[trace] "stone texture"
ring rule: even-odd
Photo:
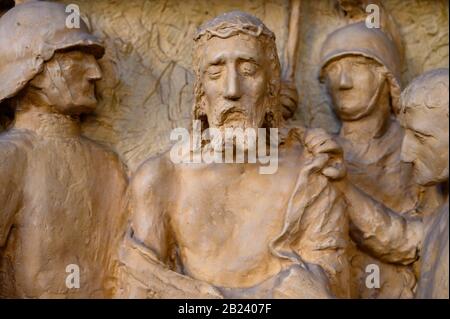
[[[169,134],[172,127],[189,127],[192,102],[193,75],[190,69],[192,40],[196,27],[208,19],[222,12],[238,9],[254,14],[263,20],[277,36],[277,44],[281,60],[286,41],[290,2],[281,0],[271,1],[258,0],[246,1],[192,1],[155,0],[107,1],[68,0],[59,2],[78,4],[84,17],[91,27],[93,32],[104,40],[107,48],[106,55],[100,62],[105,75],[98,85],[100,103],[96,115],[88,117],[83,122],[83,133],[116,151],[132,172],[147,158],[162,152],[170,146]],[[297,86],[300,96],[300,104],[293,122],[314,127],[321,127],[331,132],[337,132],[339,125],[330,108],[330,102],[322,87],[316,79],[320,48],[327,34],[344,23],[333,0],[318,1],[301,1],[301,12],[299,62],[297,72]],[[404,41],[406,60],[401,79],[405,85],[414,77],[430,69],[448,66],[448,2],[441,0],[418,1],[387,0],[382,2],[397,22]]]
[[[100,63],[105,74],[103,80],[98,83],[100,99],[97,115],[86,119],[84,126],[84,134],[115,149],[131,170],[135,170],[146,158],[166,150],[170,144],[169,135],[172,128],[189,126],[193,92],[193,74],[190,69],[192,41],[196,28],[203,22],[221,13],[237,8],[256,15],[263,19],[272,30],[276,30],[278,39],[277,46],[282,51],[287,29],[288,3],[284,1],[226,1],[152,1],[69,1],[65,2],[79,4],[81,12],[85,14],[95,34],[104,39],[107,47],[106,55]]]
[[[96,1],[71,0],[62,2],[77,4],[92,27],[94,33],[105,40],[107,48],[106,55],[101,62],[105,75],[99,86],[101,100],[96,117],[87,118],[84,124],[84,134],[113,148],[133,172],[145,158],[165,151],[170,146],[169,133],[173,127],[187,127],[190,123],[193,77],[190,69],[192,40],[196,27],[206,20],[223,12],[238,9],[254,14],[263,20],[277,36],[277,44],[281,58],[286,40],[289,11],[289,2],[280,0],[272,1],[257,0],[247,1],[156,1],[134,0],[125,2],[100,0]],[[342,23],[333,0],[321,1],[303,1],[301,5],[300,48],[297,75],[297,85],[300,95],[300,105],[294,121],[315,127],[322,127],[332,132],[337,131],[338,125],[330,109],[328,99],[316,79],[319,50],[326,35]],[[444,1],[407,1],[391,0],[385,2],[387,9],[392,11],[405,37],[407,56],[407,64],[403,74],[405,84],[413,77],[429,69],[448,66],[448,3]]]
[[[330,107],[331,103],[324,90],[316,81],[317,77],[320,49],[327,35],[346,22],[339,15],[334,1],[303,1],[301,11],[300,42],[299,63],[297,71],[297,85],[300,95],[300,106],[297,112],[296,120],[307,125],[315,127],[322,127],[332,132],[337,132],[338,124]],[[403,40],[406,62],[403,68],[402,80],[404,87],[413,78],[428,70],[441,67],[448,67],[448,1],[435,1],[387,0],[382,2],[388,12],[392,15],[400,30]]]

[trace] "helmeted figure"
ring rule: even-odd
[[[399,110],[399,99],[401,91],[400,77],[402,60],[397,43],[388,31],[380,28],[368,28],[364,22],[356,22],[340,28],[329,35],[322,46],[319,79],[325,83],[332,100],[334,110],[342,124],[338,139],[344,150],[344,156],[348,171],[348,178],[351,183],[380,203],[397,212],[412,215],[425,215],[433,211],[439,203],[439,199],[431,188],[426,192],[412,181],[411,166],[400,161],[400,151],[404,132],[395,117]],[[386,297],[390,298],[405,297],[412,297],[415,281],[412,271],[403,267],[383,264],[360,252],[355,252],[352,261],[354,272],[353,297]],[[367,275],[364,268],[371,263],[380,264],[383,275],[381,289],[366,289],[364,279]]]
[[[420,272],[415,297],[420,298],[436,298],[449,299],[449,247],[448,168],[448,147],[449,139],[448,132],[449,100],[448,96],[449,82],[449,69],[436,69],[427,72],[414,79],[402,93],[401,98],[400,121],[405,131],[401,152],[401,160],[414,166],[413,178],[416,183],[423,186],[436,188],[443,196],[443,204],[431,214],[424,217],[412,217],[405,214],[400,214],[374,200],[369,196],[344,180],[336,184],[352,203],[352,209],[348,210],[352,220],[353,226],[358,231],[354,233],[355,240],[367,251],[387,262],[407,264],[413,262],[420,263]]]
[[[407,211],[414,208],[416,199],[415,191],[410,190],[410,170],[407,166],[400,164],[399,153],[403,132],[399,124],[392,115],[398,108],[398,101],[401,93],[400,76],[401,61],[395,45],[383,31],[366,27],[364,22],[348,25],[330,34],[322,47],[320,67],[320,81],[326,82],[326,70],[332,63],[348,57],[363,57],[378,64],[379,68],[377,72],[386,79],[386,87],[385,92],[387,96],[389,108],[382,118],[388,123],[380,126],[388,126],[380,128],[369,141],[372,145],[367,145],[363,148],[359,145],[355,145],[357,141],[352,140],[350,134],[345,131],[345,122],[358,122],[372,112],[371,107],[375,108],[378,101],[383,93],[381,84],[374,90],[374,94],[368,103],[373,105],[367,105],[367,109],[356,115],[357,119],[340,118],[344,122],[339,137],[344,147],[345,157],[348,166],[349,176],[353,183],[374,197],[399,211]],[[337,116],[342,117],[338,108],[334,105]],[[377,183],[373,185],[374,177]],[[367,126],[366,131],[372,128]],[[344,88],[345,91],[352,88]],[[399,192],[403,196],[398,196]],[[373,86],[377,85],[376,81]],[[335,105],[337,101],[333,101]]]
[[[52,298],[69,298],[106,297],[112,294],[113,285],[114,258],[112,249],[121,233],[124,217],[123,202],[127,181],[123,166],[115,155],[82,135],[80,131],[79,115],[90,112],[96,107],[95,82],[101,78],[101,71],[96,61],[104,55],[104,48],[100,41],[89,33],[86,25],[80,20],[80,28],[67,28],[65,6],[57,3],[38,1],[17,5],[0,18],[0,100],[2,106],[7,104],[15,112],[15,118],[9,129],[0,135],[0,297]]]

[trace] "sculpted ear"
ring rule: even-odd
[[[44,64],[43,71],[36,76],[30,81],[29,86],[32,90],[35,98],[37,97],[42,100],[46,104],[53,105],[51,96],[58,96],[59,100],[66,104],[71,104],[71,98],[69,86],[62,74],[62,70],[56,56],[51,59]]]

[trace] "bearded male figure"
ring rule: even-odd
[[[137,171],[130,185],[131,203],[131,221],[128,235],[121,250],[122,297],[139,297],[290,298],[327,298],[332,296],[347,297],[348,269],[346,251],[348,226],[341,197],[329,181],[343,177],[340,148],[321,130],[296,130],[285,132],[281,128],[280,141],[278,145],[278,170],[273,174],[260,175],[258,163],[188,163],[174,164],[168,154],[147,160]],[[281,126],[280,89],[280,66],[273,34],[258,18],[242,12],[236,11],[221,15],[203,24],[196,34],[193,63],[196,76],[194,118],[203,122],[202,128],[213,128],[222,132],[229,128],[239,129],[277,128]]]

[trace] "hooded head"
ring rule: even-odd
[[[321,82],[324,82],[330,66],[340,61],[356,61],[348,64],[355,66],[354,70],[356,75],[361,77],[361,79],[355,78],[355,86],[372,86],[373,92],[369,93],[374,97],[368,97],[366,101],[362,101],[362,103],[370,104],[377,94],[380,94],[384,84],[387,84],[390,98],[390,104],[394,113],[397,114],[399,110],[399,98],[401,91],[400,77],[401,69],[401,59],[395,44],[387,34],[380,29],[367,27],[364,22],[360,22],[347,25],[335,31],[329,35],[323,45],[321,52],[320,71],[319,78]],[[369,77],[364,77],[363,68],[370,69],[373,76]]]

